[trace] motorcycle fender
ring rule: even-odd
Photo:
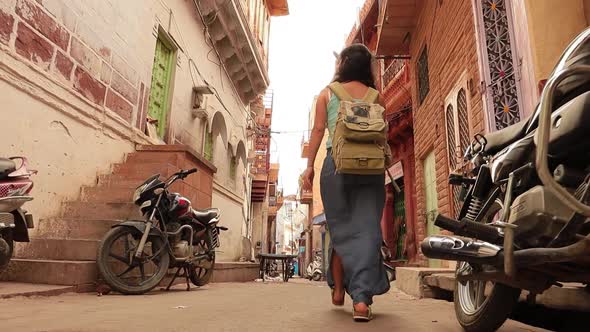
[[[141,220],[126,220],[111,227],[113,228],[118,227],[120,227],[118,226],[135,228],[143,234],[145,232],[146,226],[146,222]],[[163,238],[165,237],[161,230],[157,228],[153,227],[150,230],[150,235],[158,236]]]
[[[13,211],[15,227],[13,229],[13,240],[16,242],[30,242],[30,240],[28,232],[28,228],[33,228],[28,226],[30,223],[32,227],[32,216],[25,211],[20,208]]]

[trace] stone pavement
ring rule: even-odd
[[[455,320],[452,303],[428,299],[418,300],[394,289],[389,293],[375,299],[374,309],[375,319],[367,324],[354,323],[351,319],[351,303],[349,299],[343,308],[335,308],[330,304],[329,289],[322,283],[313,283],[299,278],[286,283],[227,283],[213,284],[186,293],[181,287],[167,293],[158,291],[142,296],[110,295],[99,297],[94,294],[66,294],[54,297],[18,298],[0,300],[0,319],[2,331],[222,331],[436,331],[461,331]],[[508,332],[544,331],[511,320],[499,331]]]

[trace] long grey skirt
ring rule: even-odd
[[[364,175],[336,174],[335,166],[330,149],[324,161],[320,178],[321,195],[330,235],[330,262],[334,250],[341,258],[344,271],[344,283],[346,291],[351,297],[354,303],[372,304],[373,296],[386,293],[390,287],[381,254],[382,234],[380,225],[385,199],[384,175]],[[334,282],[330,268],[327,274],[328,285],[333,288]]]

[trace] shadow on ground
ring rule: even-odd
[[[590,331],[590,313],[584,312],[569,311],[552,309],[537,305],[533,305],[525,303],[520,303],[512,315],[511,319],[533,326],[549,330],[563,332],[569,332]]]

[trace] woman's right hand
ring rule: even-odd
[[[307,167],[302,176],[303,182],[303,189],[307,191],[311,191],[313,186],[314,172],[314,168],[312,167]]]

